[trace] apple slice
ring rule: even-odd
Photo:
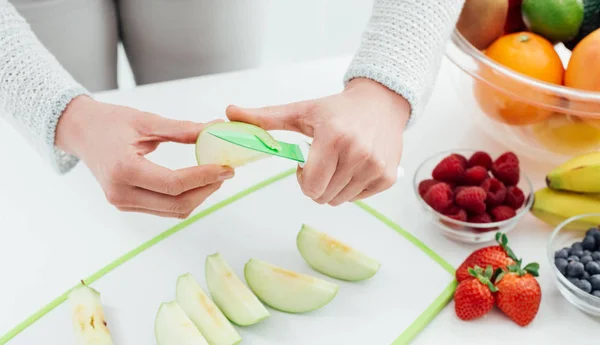
[[[112,345],[113,343],[110,332],[107,326],[101,301],[99,292],[92,288],[82,283],[71,290],[68,296],[68,299],[72,314],[72,323],[76,338],[76,343],[82,345]]]
[[[305,224],[303,224],[297,236],[297,247],[301,255],[310,266],[317,271],[330,277],[347,281],[360,281],[370,278],[377,273],[381,265],[378,261],[341,242],[327,234],[319,231]]]
[[[246,264],[244,270],[245,278],[250,288],[260,300],[271,307],[277,310],[290,313],[300,313],[312,311],[321,308],[330,302],[336,295],[339,289],[338,285],[315,277],[299,273],[278,267],[267,262],[256,259],[251,259]]]
[[[233,271],[233,270],[220,253],[215,253],[207,257],[205,266],[207,286],[215,303],[219,307],[229,320],[240,326],[249,326],[258,323],[270,316],[268,311],[260,301],[241,280]]]
[[[157,345],[209,345],[205,338],[176,301],[162,303],[159,308],[155,321],[155,334]]]
[[[270,156],[267,154],[248,149],[228,142],[218,138],[207,132],[210,130],[220,130],[247,133],[257,136],[260,140],[268,146],[274,148],[279,148],[279,143],[266,131],[256,126],[250,124],[239,122],[218,122],[208,126],[201,131],[196,142],[196,157],[198,165],[215,164],[228,166],[235,168],[258,160]]]
[[[207,295],[191,274],[187,273],[178,278],[176,286],[176,300],[187,315],[204,336],[210,345],[231,345],[238,344],[242,339],[234,327],[217,306]]]

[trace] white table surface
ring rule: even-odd
[[[74,279],[86,276],[179,221],[137,214],[120,213],[107,203],[100,188],[83,164],[62,178],[53,174],[12,127],[3,122],[0,126],[1,156],[0,226],[3,236],[0,246],[0,336],[71,286]],[[140,87],[132,90],[108,92],[96,95],[99,100],[135,107],[173,118],[205,121],[224,116],[224,108],[231,103],[247,106],[269,105],[322,96],[342,90],[341,78],[351,58],[341,57],[306,63],[196,78]],[[561,344],[589,339],[598,333],[600,323],[576,310],[558,293],[546,257],[546,243],[551,229],[528,215],[510,236],[512,248],[527,261],[538,261],[541,265],[542,306],[536,319],[528,328],[520,328],[496,311],[477,321],[463,322],[456,317],[451,304],[414,340],[414,344],[454,343],[465,344],[500,344],[509,339],[514,344]],[[368,200],[370,204],[425,242],[453,265],[457,265],[478,246],[458,244],[443,237],[420,218],[411,185],[412,173],[421,159],[437,151],[465,147],[476,147],[498,153],[505,149],[484,136],[473,126],[469,116],[461,107],[450,74],[455,67],[445,60],[429,106],[415,128],[406,133],[403,163],[407,176],[389,190]],[[194,164],[193,146],[162,145],[151,159],[174,168]],[[238,181],[230,181],[200,208],[204,208],[266,178],[258,173]],[[521,165],[540,187],[547,167],[524,160]],[[76,213],[81,227],[61,227],[61,219],[72,219]],[[87,231],[86,222],[102,222],[102,230]],[[130,227],[125,230],[110,225],[125,220]]]

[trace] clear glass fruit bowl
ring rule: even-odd
[[[584,214],[572,217],[564,221],[555,228],[550,237],[547,247],[547,253],[549,262],[559,291],[569,302],[582,311],[593,316],[600,316],[600,297],[597,297],[585,291],[578,287],[564,275],[561,272],[555,263],[555,253],[564,248],[570,248],[574,243],[582,241],[585,237],[588,227],[597,226],[594,222],[592,217],[600,217],[600,212],[593,214]],[[589,281],[589,278],[583,278]]]
[[[600,149],[600,92],[591,92],[543,82],[509,69],[495,62],[474,47],[459,31],[454,30],[445,55],[459,68],[453,69],[452,74],[461,103],[465,111],[469,113],[476,125],[485,133],[519,155],[541,163],[557,165],[574,156]],[[565,66],[571,53],[564,45],[560,44],[555,47]]]
[[[534,197],[533,185],[527,175],[521,169],[519,182],[517,186],[524,194],[525,200],[520,209],[516,210],[516,215],[506,220],[488,223],[473,223],[461,221],[451,218],[437,211],[428,204],[425,201],[419,194],[419,185],[421,181],[432,178],[432,172],[438,163],[451,154],[460,154],[468,158],[477,150],[465,149],[456,149],[437,153],[425,159],[416,169],[413,179],[413,187],[415,195],[427,220],[432,222],[441,233],[451,240],[463,243],[476,244],[495,241],[495,234],[499,231],[504,233],[508,233],[513,230],[525,214],[527,214],[533,205]],[[499,154],[494,157],[495,153],[489,152],[494,160]]]

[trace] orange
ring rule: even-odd
[[[486,81],[476,81],[475,90],[475,96],[482,110],[493,119],[506,124],[515,125],[527,125],[541,121],[552,114],[552,110],[543,107],[542,104],[556,105],[557,99],[510,77],[504,76],[490,68],[486,68],[480,72]],[[486,56],[498,63],[514,71],[537,80],[558,85],[563,83],[564,69],[561,59],[551,43],[541,36],[530,32],[518,32],[502,36],[489,46],[485,52]]]
[[[588,35],[576,45],[572,52],[565,74],[565,86],[588,91],[600,91],[600,29],[597,29]]]

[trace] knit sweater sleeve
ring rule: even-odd
[[[412,107],[408,126],[414,123],[430,98],[434,82],[437,76],[446,45],[453,31],[465,1],[466,0],[374,0],[372,15],[363,34],[358,51],[354,57],[344,77],[344,82],[348,83],[352,78],[363,77],[376,81],[404,97]]]
[[[17,128],[56,172],[62,174],[67,172],[78,162],[78,158],[63,152],[55,146],[55,135],[58,121],[63,111],[72,99],[81,94],[89,95],[88,91],[75,81],[38,39],[26,21],[7,0],[0,0],[0,115]]]

